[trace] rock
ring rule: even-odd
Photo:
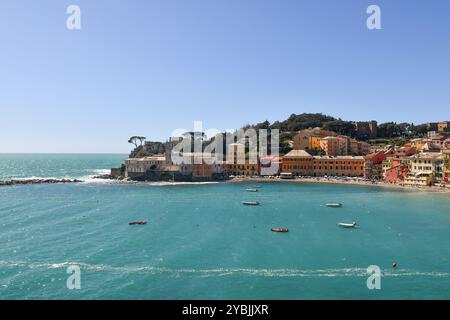
[[[76,179],[35,179],[17,180],[11,179],[13,180],[0,180],[0,186],[8,186],[19,185],[40,184],[48,184],[67,183],[78,183],[83,182],[83,181]]]
[[[114,176],[110,174],[103,174],[105,175],[94,176],[93,179],[97,179],[112,180],[122,180],[125,178],[121,176]]]

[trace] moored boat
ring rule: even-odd
[[[350,223],[346,223],[340,222],[336,224],[340,227],[347,228],[355,228],[357,226],[356,222]]]
[[[285,233],[290,231],[286,228],[272,228],[271,231],[274,232]]]
[[[335,203],[327,203],[326,206],[329,207],[338,208],[342,206],[342,204],[337,202],[333,202]]]
[[[128,225],[143,225],[147,224],[147,221],[133,221],[128,223],[130,224]]]
[[[242,201],[241,203],[244,205],[251,205],[255,206],[261,204],[257,201]]]
[[[245,190],[248,192],[258,192],[258,189],[253,188],[249,188]]]

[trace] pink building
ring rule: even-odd
[[[398,165],[393,165],[391,169],[386,170],[385,175],[384,181],[388,182],[392,182],[396,183],[403,182],[406,176],[408,175],[409,171],[408,166],[404,164],[396,164]]]

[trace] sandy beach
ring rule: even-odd
[[[381,181],[372,181],[361,178],[354,178],[348,177],[344,178],[324,177],[297,177],[294,179],[283,179],[279,177],[235,177],[228,181],[229,183],[258,182],[273,182],[296,183],[312,183],[333,184],[352,185],[373,187],[392,188],[390,189],[404,190],[428,192],[437,192],[450,194],[450,186],[445,187],[433,186],[424,186],[408,185],[389,183]]]
[[[243,176],[231,178],[230,180],[220,181],[190,182],[153,181],[136,181],[124,179],[123,180],[109,179],[97,176],[92,179],[92,181],[107,181],[111,183],[123,184],[146,185],[163,185],[167,186],[174,185],[187,185],[225,183],[271,183],[275,182],[288,183],[308,183],[331,184],[349,185],[386,188],[401,190],[428,192],[434,192],[450,194],[450,186],[445,187],[433,186],[424,186],[408,185],[389,183],[381,181],[373,181],[362,178],[352,177],[337,178],[335,177],[297,177],[294,179],[283,179],[279,177],[251,177]]]

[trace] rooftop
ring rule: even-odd
[[[366,158],[363,156],[314,156],[314,159],[328,159],[345,160],[363,160]]]
[[[435,159],[440,160],[438,159],[443,159],[443,157],[441,153],[437,152],[423,152],[411,156],[410,158],[415,159]]]
[[[297,157],[310,158],[312,157],[309,153],[304,150],[292,150],[287,154],[283,157]]]

